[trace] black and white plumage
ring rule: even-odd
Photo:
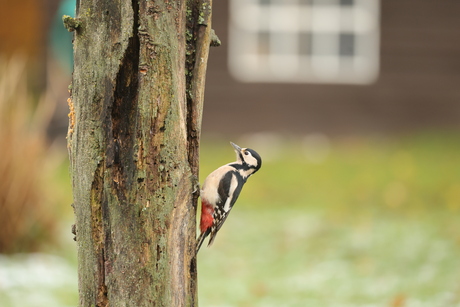
[[[242,148],[231,142],[231,144],[234,148],[237,155],[237,161],[225,165],[220,167],[211,173],[205,180],[200,194],[202,201],[202,210],[200,224],[200,229],[201,233],[197,241],[197,253],[205,238],[210,235],[208,246],[212,244],[215,239],[217,233],[220,229],[225,221],[239,196],[243,186],[249,177],[260,169],[262,162],[260,155],[252,149],[246,148]]]

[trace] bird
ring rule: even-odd
[[[206,237],[210,235],[208,247],[214,242],[216,235],[224,223],[238,198],[242,189],[248,178],[259,170],[262,164],[262,160],[259,154],[251,148],[242,148],[234,143],[230,142],[236,153],[237,161],[229,163],[218,168],[207,176],[200,191],[201,203],[200,235],[197,240],[196,254],[197,253]]]

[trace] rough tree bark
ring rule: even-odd
[[[77,2],[76,18],[64,17],[64,25],[74,33],[74,71],[71,91],[68,142],[73,189],[78,259],[80,306],[197,306],[196,264],[195,253],[197,195],[194,191],[198,176],[198,155],[204,88],[204,82],[210,39],[211,0],[101,0],[97,1],[81,0]]]

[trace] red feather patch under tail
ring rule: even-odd
[[[213,217],[214,209],[212,205],[211,205],[207,202],[203,200],[202,201],[202,209],[200,223],[200,229],[201,233],[198,239],[197,240],[197,245],[196,252],[197,254],[204,240],[209,234],[211,230],[211,227],[213,223]]]
[[[213,217],[214,209],[212,205],[203,200],[202,203],[200,226],[200,230],[202,234],[203,233],[212,226],[213,222]]]

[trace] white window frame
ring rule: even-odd
[[[229,39],[229,68],[235,78],[244,82],[279,82],[302,83],[335,83],[368,84],[374,82],[378,76],[379,68],[379,42],[380,38],[379,15],[379,0],[230,0]]]

